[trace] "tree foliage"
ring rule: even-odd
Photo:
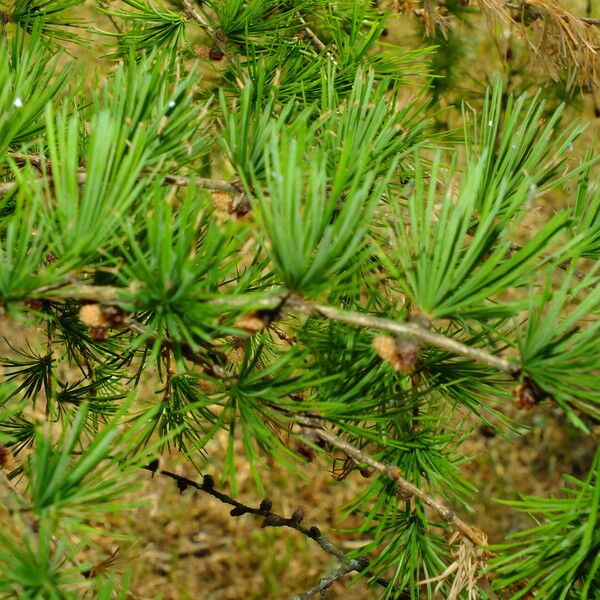
[[[586,124],[568,122],[563,106],[549,112],[542,95],[510,94],[498,79],[475,109],[464,103],[461,129],[440,133],[433,48],[410,49],[384,41],[393,14],[367,1],[208,0],[202,3],[125,0],[118,8],[98,0],[96,14],[107,23],[95,26],[80,19],[80,0],[16,1],[2,6],[0,53],[0,319],[27,328],[27,339],[7,340],[0,386],[0,497],[10,524],[1,530],[0,593],[5,598],[127,598],[129,577],[90,561],[101,534],[99,514],[129,510],[145,469],[174,479],[181,492],[191,482],[159,468],[161,453],[174,448],[204,477],[195,487],[234,507],[231,515],[257,514],[267,527],[292,527],[335,557],[341,567],[298,598],[316,594],[350,572],[364,578],[380,598],[524,598],[596,598],[600,588],[598,456],[584,480],[570,478],[563,498],[508,500],[514,509],[536,515],[536,526],[490,548],[484,533],[456,515],[467,514],[477,489],[461,475],[462,443],[481,422],[501,433],[521,428],[504,410],[512,393],[519,409],[561,410],[583,436],[595,431],[600,414],[600,324],[598,154],[572,152],[585,134]],[[213,477],[237,494],[236,464],[242,453],[262,494],[267,460],[276,459],[298,477],[306,460],[344,459],[342,477],[367,474],[362,490],[339,514],[354,517],[346,530],[368,543],[346,556],[316,527],[304,527],[300,512],[288,518],[272,513],[269,500],[251,509],[216,489]],[[566,198],[531,224],[532,207],[544,193]],[[78,66],[77,52],[87,46],[103,56],[93,73]],[[210,459],[216,438],[228,440],[222,466]]]

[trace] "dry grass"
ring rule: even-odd
[[[222,600],[287,598],[309,587],[337,564],[312,542],[293,531],[282,529],[260,529],[260,522],[249,516],[231,518],[228,508],[212,498],[190,490],[180,495],[172,481],[140,473],[144,483],[138,496],[147,500],[147,504],[109,521],[109,526],[126,534],[129,540],[121,544],[121,567],[130,566],[134,573],[133,598],[150,599],[159,595],[166,600],[209,599]],[[530,519],[494,502],[498,498],[514,498],[520,493],[546,495],[559,492],[564,472],[583,477],[592,461],[594,442],[592,436],[584,438],[570,427],[560,415],[553,415],[546,405],[534,413],[516,415],[532,429],[525,435],[512,441],[495,436],[488,428],[482,427],[463,444],[464,454],[477,457],[464,467],[463,474],[480,489],[473,502],[476,513],[463,516],[484,530],[492,543],[504,541],[506,535],[530,525]],[[341,483],[332,479],[325,463],[306,465],[302,481],[293,477],[275,463],[265,469],[265,485],[271,492],[275,510],[287,516],[300,506],[305,510],[307,523],[316,524],[342,548],[349,550],[362,542],[335,532],[337,509],[367,484],[357,472]],[[249,504],[257,505],[262,498],[255,489],[241,451],[236,469],[240,485],[239,498]],[[349,588],[338,582],[325,596],[332,599],[365,600],[378,597],[361,582]],[[178,473],[194,477],[193,470],[179,458],[171,456],[165,465]],[[216,444],[210,453],[212,463],[206,471],[217,474],[224,451],[224,444]],[[106,555],[114,550],[114,546],[106,546]]]

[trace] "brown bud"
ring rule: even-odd
[[[36,299],[27,299],[22,302],[28,307],[28,308],[35,311],[39,311],[41,310],[43,305],[41,301]]]
[[[299,508],[294,511],[294,512],[290,518],[291,521],[295,524],[300,524],[304,518],[304,513],[303,509]]]
[[[518,387],[513,390],[513,396],[515,400],[515,404],[518,409],[525,410],[529,410],[535,406],[538,403],[547,397],[547,394],[540,388],[529,378],[526,378]]]
[[[124,325],[125,318],[125,314],[121,308],[114,306],[105,306],[107,307],[102,307],[102,311],[109,324],[113,328],[118,328]]]
[[[203,476],[203,488],[207,490],[212,490],[214,487],[214,479],[211,475],[207,474]]]
[[[152,477],[154,477],[155,473],[158,471],[160,462],[158,458],[155,458],[148,464],[146,468],[152,472]]]
[[[311,526],[309,531],[309,535],[312,539],[316,539],[322,536],[321,532],[319,528],[315,526]]]
[[[90,328],[106,328],[109,323],[101,307],[97,304],[87,304],[82,306],[79,312],[79,320]]]
[[[263,330],[266,325],[265,319],[256,312],[253,312],[246,315],[242,315],[235,321],[234,326],[247,332],[253,334]]]
[[[270,512],[272,508],[272,500],[268,498],[266,498],[261,501],[259,508],[259,510],[266,512]]]
[[[411,340],[401,340],[395,339],[389,336],[376,336],[372,342],[372,346],[376,353],[397,372],[408,373],[412,372],[418,363],[419,357],[419,345]]]
[[[188,487],[188,483],[185,479],[179,478],[176,480],[176,484],[180,494],[184,494],[183,493]]]
[[[10,450],[5,445],[0,445],[0,469],[5,470],[9,470],[13,463],[13,456]]]
[[[90,327],[90,334],[93,340],[98,342],[107,341],[108,337],[107,329],[103,327]]]
[[[244,192],[238,192],[233,198],[231,205],[230,212],[236,216],[240,218],[244,216],[249,213],[251,208],[250,203],[248,198]]]
[[[224,53],[218,48],[214,46],[209,50],[209,51],[208,55],[209,59],[215,62],[217,62],[221,61],[224,57]]]
[[[304,458],[306,462],[313,462],[316,456],[315,450],[310,446],[304,443],[299,441],[296,446],[296,450],[299,455]]]

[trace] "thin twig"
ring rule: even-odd
[[[469,346],[444,335],[434,332],[416,323],[408,322],[399,322],[354,311],[344,310],[291,297],[286,307],[299,313],[318,318],[323,318],[346,323],[361,327],[384,330],[397,335],[411,337],[431,346],[446,350],[454,354],[462,355],[475,361],[487,365],[512,376],[518,375],[519,366],[507,359],[491,353],[487,351]]]
[[[352,569],[347,565],[342,565],[333,571],[325,577],[321,578],[319,582],[301,594],[294,596],[294,600],[307,600],[317,594],[323,594],[323,592],[332,586],[334,582],[347,574],[352,572]]]
[[[507,8],[515,10],[525,11],[532,10],[536,10],[535,6],[530,5],[527,2],[519,3],[504,2],[503,4]],[[596,26],[600,26],[600,19],[598,18],[587,17],[575,16],[575,18],[582,22],[587,24]],[[537,10],[535,14],[538,14]]]
[[[213,191],[221,191],[236,194],[241,192],[240,186],[226,181],[197,177],[190,177],[168,174],[164,178],[164,182],[180,186],[188,186],[193,185],[196,187]]]
[[[198,23],[211,39],[216,49],[221,52],[229,64],[236,72],[241,74],[247,80],[247,74],[241,70],[239,63],[235,57],[230,52],[225,43],[225,38],[223,33],[212,28],[205,16],[200,12],[191,0],[183,0],[183,4],[189,17]]]
[[[237,517],[248,514],[264,518],[260,527],[286,527],[297,531],[306,537],[316,542],[324,551],[337,559],[340,563],[339,573],[329,584],[345,574],[353,572],[363,572],[369,567],[369,560],[366,555],[355,559],[349,557],[321,532],[317,526],[302,526],[304,515],[302,509],[298,509],[288,518],[271,511],[272,501],[265,498],[258,507],[251,507],[214,488],[214,479],[209,475],[205,475],[201,483],[169,471],[158,468],[160,463],[157,459],[142,468],[174,480],[181,494],[187,489],[191,488],[201,491],[215,498],[225,504],[233,506],[230,512],[230,516]],[[317,592],[326,589],[327,585],[317,589],[309,595],[302,594],[297,598],[309,598]],[[385,580],[378,580],[382,586],[390,583]],[[328,577],[320,581],[327,581]]]
[[[183,187],[193,185],[196,187],[213,191],[221,191],[233,194],[238,194],[243,191],[240,185],[238,184],[216,179],[197,177],[189,177],[172,174],[168,174],[163,177],[165,183]],[[37,154],[26,154],[18,152],[9,152],[6,154],[16,162],[22,164],[29,163],[37,167],[45,166],[51,166],[49,159],[46,159]],[[5,194],[10,192],[19,184],[15,181],[0,183],[0,194]],[[77,180],[79,184],[85,184],[87,175],[84,169],[80,169],[77,174]],[[28,183],[42,184],[49,181],[48,179],[41,177],[28,180]]]
[[[359,326],[386,330],[399,335],[410,335],[424,342],[473,359],[512,375],[516,375],[518,368],[512,362],[482,350],[476,349],[431,331],[413,323],[401,323],[352,311],[343,311],[335,308],[306,301],[296,297],[287,297],[283,308],[281,297],[262,299],[262,303],[269,302],[271,307],[334,320],[348,323]],[[293,415],[298,424],[313,428],[316,435],[359,462],[367,465],[380,472],[396,483],[404,493],[420,498],[425,504],[436,511],[442,518],[468,539],[478,546],[485,545],[485,535],[477,529],[460,520],[455,513],[438,500],[428,495],[413,484],[402,478],[398,467],[382,463],[325,429],[323,420]],[[62,293],[67,292],[69,298],[87,299],[99,302],[116,303],[124,290],[107,286],[91,286],[72,284]],[[185,356],[197,364],[206,365],[206,360],[191,349]],[[236,506],[235,501],[220,493],[216,497],[229,500]],[[132,330],[137,324],[123,320]],[[244,511],[265,515],[257,509]],[[143,326],[139,326],[139,333],[144,332]],[[194,487],[201,485],[194,482]]]
[[[299,22],[302,24],[304,33],[308,36],[312,43],[319,51],[323,53],[331,60],[333,64],[337,66],[337,62],[332,52],[327,49],[327,47],[320,39],[316,34],[308,25],[305,19],[301,15],[300,13],[296,13],[296,16]]]
[[[298,416],[294,420],[299,424],[309,428],[322,440],[362,464],[368,465],[395,483],[402,494],[419,498],[424,504],[436,511],[436,513],[454,529],[477,546],[483,546],[487,544],[487,538],[483,532],[477,528],[468,524],[456,516],[455,512],[439,500],[429,495],[413,484],[401,477],[401,471],[397,466],[383,463],[324,428],[325,423],[322,419]]]

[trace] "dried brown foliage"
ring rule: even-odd
[[[517,7],[514,13],[517,32],[527,41],[535,56],[550,76],[556,81],[563,72],[567,78],[567,86],[570,88],[577,85],[587,88],[600,84],[600,68],[598,51],[600,47],[600,28],[566,11],[557,0],[534,0]],[[480,0],[481,4],[490,0]],[[514,9],[514,5],[507,6]]]
[[[538,62],[552,79],[557,80],[563,75],[566,79],[567,89],[578,85],[587,90],[600,85],[600,22],[594,19],[575,16],[568,11],[556,0],[531,0],[521,3],[502,2],[501,0],[477,0],[482,15],[494,33],[502,35],[509,29],[525,41],[532,53],[532,59]],[[393,0],[389,7],[395,12],[402,13],[413,12],[421,21],[426,34],[430,36],[438,32],[445,36],[450,28],[457,24],[448,15],[444,6],[431,0]],[[463,5],[469,5],[468,0]]]

